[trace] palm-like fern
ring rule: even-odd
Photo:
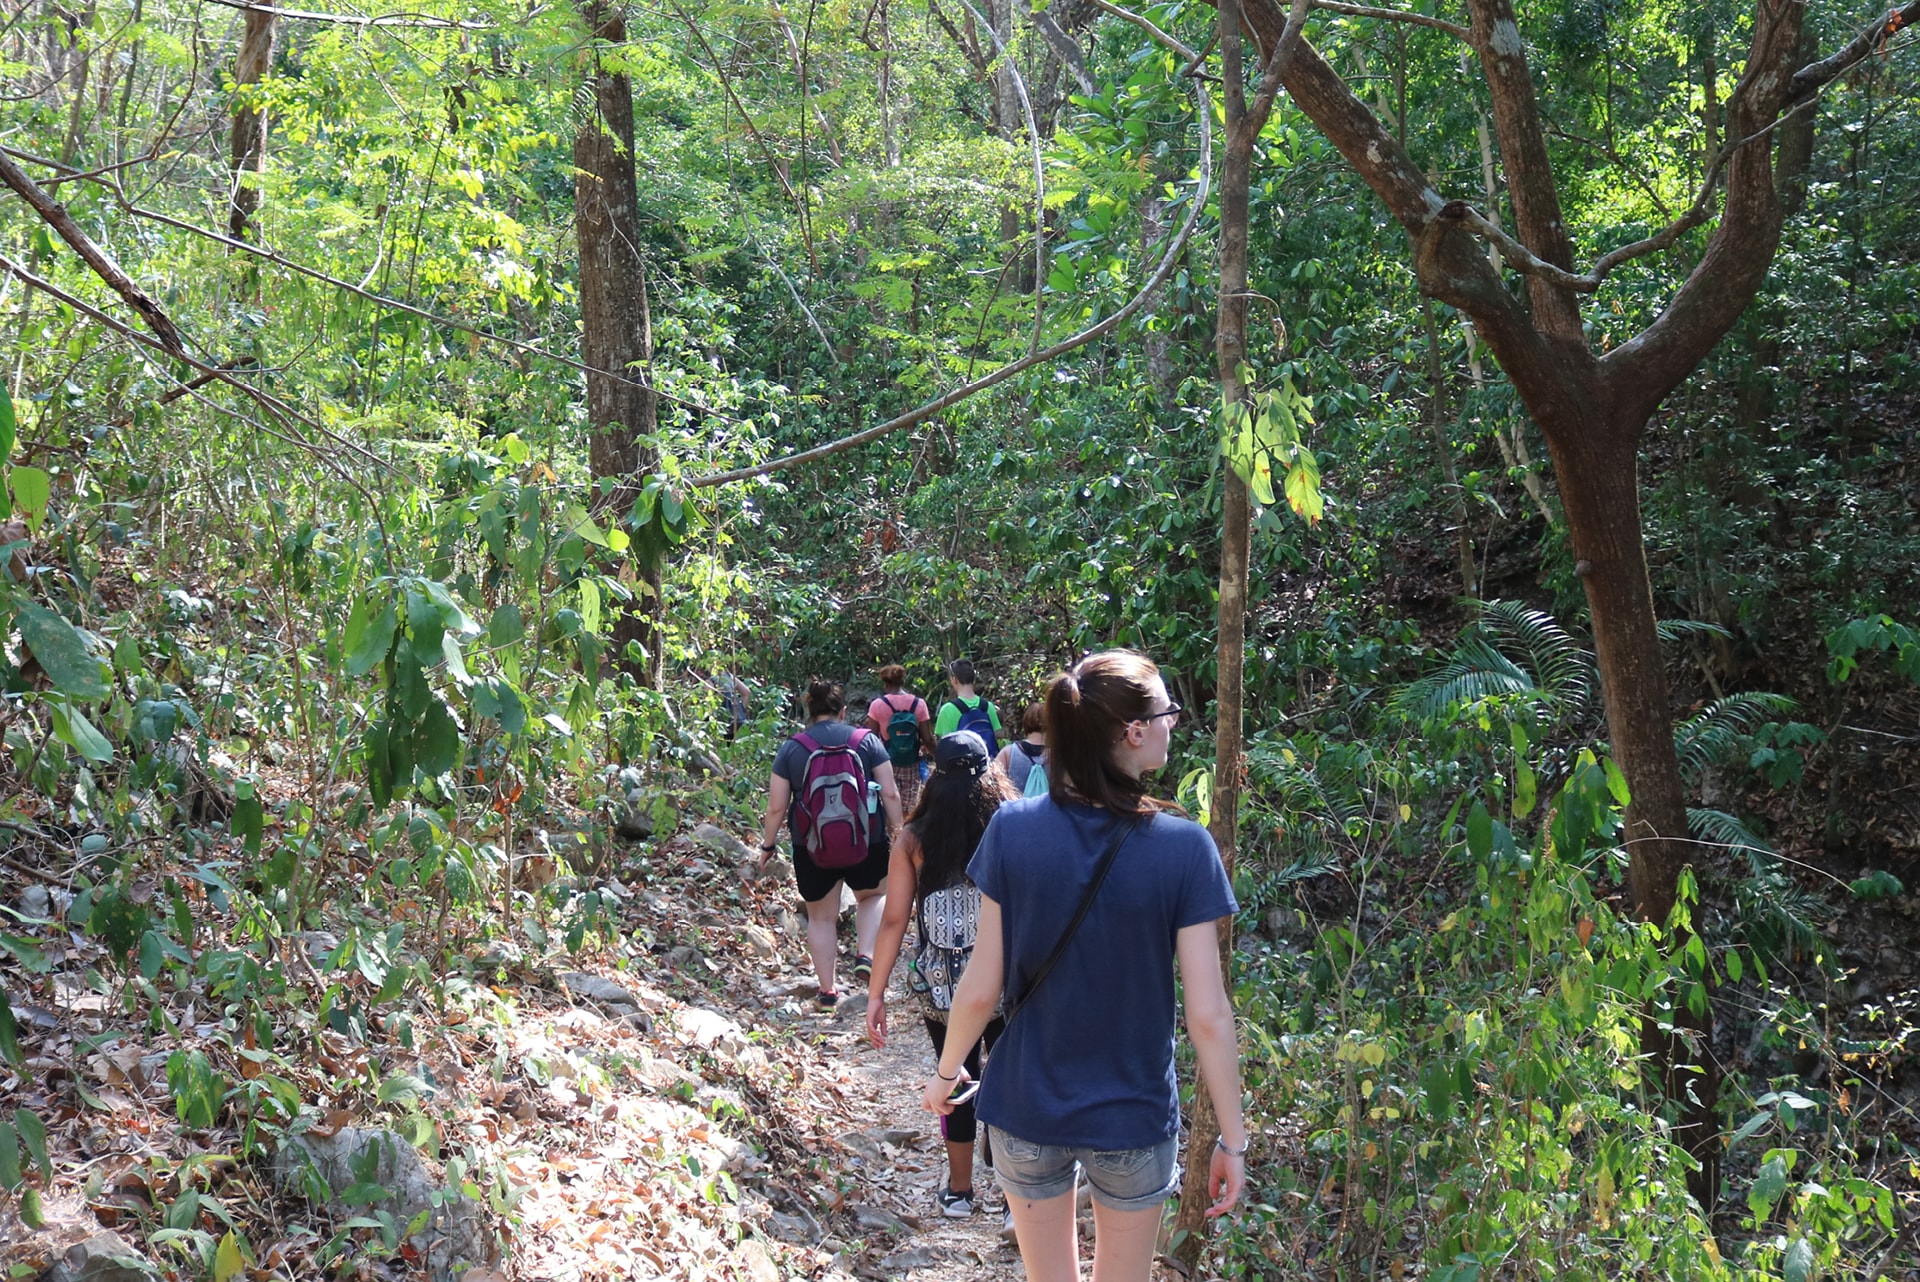
[[[1741,748],[1741,741],[1765,723],[1794,710],[1796,703],[1787,696],[1769,692],[1740,692],[1715,701],[1700,712],[1675,726],[1675,746],[1683,779],[1691,786],[1709,768],[1736,759]]]
[[[1802,957],[1832,955],[1813,920],[1826,907],[1821,898],[1806,891],[1785,874],[1775,849],[1738,817],[1716,809],[1688,809],[1689,825],[1696,839],[1741,853],[1748,863],[1748,875],[1736,882],[1734,894],[1738,934],[1745,943],[1771,959],[1790,962]]]
[[[1571,715],[1584,707],[1590,695],[1594,666],[1591,656],[1547,614],[1513,601],[1494,600],[1479,603],[1480,617],[1455,648],[1441,668],[1405,686],[1394,700],[1399,710],[1423,720],[1445,715],[1449,710],[1491,698],[1505,697],[1534,706],[1549,716]]]

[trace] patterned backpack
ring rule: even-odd
[[[930,1018],[945,1023],[955,992],[975,946],[982,895],[978,888],[965,879],[920,897],[917,907],[918,947],[908,966],[908,986],[921,1000]]]

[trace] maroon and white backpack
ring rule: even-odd
[[[862,863],[869,855],[869,817],[867,809],[867,772],[856,749],[868,731],[856,728],[846,745],[824,746],[803,731],[793,737],[808,752],[795,812],[796,838],[817,866],[825,869],[848,868]]]

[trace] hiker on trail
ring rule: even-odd
[[[935,744],[931,714],[925,701],[904,688],[905,670],[899,663],[881,667],[876,674],[883,684],[884,692],[871,702],[867,710],[867,726],[885,741],[901,796],[902,812],[911,814],[920,792],[922,752],[928,757],[934,756]]]
[[[1078,1282],[1075,1192],[1080,1172],[1091,1183],[1095,1220],[1094,1276],[1102,1282],[1147,1282],[1165,1201],[1177,1191],[1180,1120],[1174,1057],[1176,959],[1184,998],[1184,1019],[1221,1130],[1209,1169],[1210,1217],[1229,1211],[1243,1191],[1248,1137],[1242,1113],[1234,1015],[1222,975],[1215,924],[1237,907],[1211,836],[1176,807],[1145,796],[1145,775],[1165,765],[1173,720],[1181,713],[1151,660],[1128,650],[1092,654],[1052,681],[1044,704],[1051,795],[1007,803],[995,814],[967,871],[982,893],[976,947],[952,1002],[943,1051],[923,1090],[925,1108],[950,1115],[953,1095],[973,1080],[964,1053],[1005,1001],[1004,1028],[979,1089],[978,1114],[988,1125],[997,1181],[1008,1196],[1029,1282]]]
[[[1038,702],[1031,702],[1024,709],[1021,720],[1022,738],[1010,743],[1000,751],[997,762],[1017,791],[1026,796],[1040,795],[1048,786],[1043,758],[1045,749],[1044,726],[1044,706]],[[1037,780],[1032,777],[1037,770],[1040,776]]]
[[[883,908],[888,849],[884,839],[876,841],[875,825],[885,834],[897,833],[902,820],[899,793],[886,749],[880,737],[844,722],[845,697],[840,685],[815,679],[805,696],[810,725],[781,744],[774,762],[763,823],[759,869],[762,873],[775,850],[783,818],[792,832],[794,878],[807,915],[808,947],[820,986],[815,1003],[829,1011],[837,1004],[836,963],[839,886],[844,881],[856,899],[856,983],[865,984],[871,971],[870,957]],[[869,807],[870,785],[877,788],[879,806]]]
[[[981,737],[990,758],[998,754],[1000,737],[1002,733],[998,711],[992,703],[975,692],[975,668],[970,660],[961,657],[949,664],[948,673],[953,699],[943,704],[938,714],[934,728],[936,738],[963,729],[972,731]]]
[[[982,740],[970,731],[956,731],[937,740],[934,769],[892,849],[887,904],[876,945],[867,1012],[867,1033],[875,1046],[885,1046],[888,1032],[886,990],[910,920],[915,924],[916,945],[909,962],[907,985],[916,996],[936,1055],[943,1053],[953,992],[972,952],[977,929],[980,892],[966,877],[966,867],[996,810],[1017,795],[1000,770],[991,765]],[[950,1175],[936,1196],[941,1214],[964,1218],[974,1209],[973,1162],[976,1122],[972,1103],[963,1103],[941,1119]],[[1002,1025],[995,1017],[964,1052],[964,1063],[977,1076],[982,1054],[990,1051]]]

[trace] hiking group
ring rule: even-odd
[[[1023,710],[1019,738],[1003,746],[999,710],[976,692],[974,666],[962,658],[947,668],[954,696],[935,714],[905,686],[905,669],[889,664],[861,727],[848,723],[840,686],[815,680],[806,694],[808,726],[782,743],[774,762],[761,838],[763,868],[786,822],[822,1009],[837,1005],[836,942],[841,883],[856,898],[855,980],[868,986],[867,1032],[877,1046],[888,1041],[888,980],[904,948],[907,986],[930,1039],[936,1064],[922,1087],[924,1107],[940,1116],[949,1176],[936,1196],[943,1215],[966,1217],[981,1203],[973,1180],[976,1139],[1007,1203],[1006,1232],[1016,1237],[1030,1282],[1069,1282],[1080,1277],[1075,1194],[1081,1177],[1092,1187],[1095,1282],[1138,1282],[1149,1277],[1166,1201],[1178,1191],[1180,1119],[1173,1041],[1181,1013],[1221,1130],[1209,1164],[1209,1217],[1229,1211],[1243,1190],[1246,1143],[1233,1015],[1217,951],[1217,923],[1237,907],[1211,836],[1175,805],[1148,797],[1146,777],[1166,763],[1173,724],[1181,714],[1152,660],[1126,649],[1090,654],[1049,681],[1043,700]],[[1176,969],[1185,1001],[1176,1011]]]

